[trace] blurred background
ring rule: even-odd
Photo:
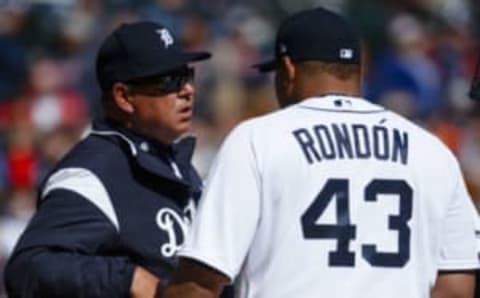
[[[364,97],[393,109],[439,136],[459,158],[468,186],[476,205],[480,208],[480,109],[467,95],[477,59],[480,30],[480,4],[473,0],[192,0],[0,0],[0,279],[4,263],[16,241],[35,209],[36,187],[52,166],[84,135],[92,118],[101,116],[99,93],[94,74],[94,62],[97,49],[104,36],[121,23],[142,20],[160,21],[173,30],[185,47],[192,50],[207,49],[215,55],[210,62],[196,64],[196,114],[194,132],[199,140],[194,162],[204,176],[225,134],[239,121],[277,109],[270,75],[260,76],[249,65],[272,55],[276,28],[284,17],[301,9],[322,6],[345,14],[362,34],[367,52]],[[5,297],[2,278],[0,285],[0,297]]]

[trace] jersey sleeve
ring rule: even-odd
[[[438,266],[438,270],[443,271],[468,270],[479,268],[478,250],[478,246],[475,233],[479,218],[471,199],[468,193],[461,173],[457,164],[455,170],[455,175],[457,182],[452,194],[447,210],[446,217],[443,226],[443,231],[441,235],[440,256]]]
[[[232,280],[238,273],[253,239],[259,218],[261,193],[259,185],[260,175],[258,169],[249,128],[244,124],[234,130],[227,138],[222,146],[212,167],[200,202],[198,211],[184,246],[178,255],[193,259],[211,267],[224,274]]]

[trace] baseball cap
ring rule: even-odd
[[[275,58],[269,61],[254,65],[260,72],[265,72],[272,71],[282,56],[286,55],[296,62],[313,60],[333,63],[350,64],[360,64],[361,59],[360,46],[360,41],[356,34],[344,18],[337,14],[323,8],[317,8],[309,10],[302,11],[287,18],[281,25],[278,31],[275,43]]]
[[[207,52],[186,52],[182,50],[178,42],[169,29],[161,24],[148,21],[135,22],[137,23],[123,24],[106,37],[97,53],[96,68],[97,79],[102,90],[107,90],[115,81],[126,82],[163,74],[183,66],[190,62],[204,60],[210,58],[211,54]]]

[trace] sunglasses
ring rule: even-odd
[[[136,93],[141,94],[152,96],[164,95],[170,93],[174,93],[179,92],[188,82],[193,82],[194,78],[194,68],[188,67],[184,67],[179,69],[160,75],[141,79],[137,81],[131,81],[127,83],[132,93]]]

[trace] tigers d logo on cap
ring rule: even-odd
[[[167,48],[174,43],[174,40],[172,36],[168,30],[164,28],[165,29],[160,29],[155,31],[160,35],[160,37],[164,44],[166,48]]]
[[[175,43],[175,38],[168,28],[158,23],[144,21],[121,25],[105,38],[98,52],[96,64],[97,79],[102,89],[107,90],[112,86],[114,82],[127,82],[149,77],[165,74],[173,70],[181,68],[191,62],[198,61],[210,58],[210,53],[206,52],[187,52],[180,48],[179,43]]]

